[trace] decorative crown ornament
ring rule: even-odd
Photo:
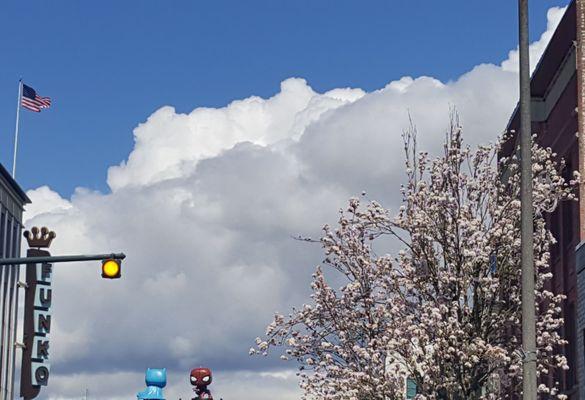
[[[49,248],[52,241],[56,236],[55,232],[51,231],[46,227],[39,228],[34,226],[30,231],[26,231],[22,234],[27,240],[29,248]]]

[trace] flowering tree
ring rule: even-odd
[[[305,399],[348,400],[379,400],[404,399],[406,376],[417,384],[417,399],[509,399],[520,392],[522,375],[521,327],[521,300],[519,168],[516,157],[496,159],[502,142],[472,150],[462,145],[461,128],[454,122],[447,135],[442,156],[432,161],[425,152],[417,153],[414,129],[405,134],[407,184],[402,187],[403,203],[395,217],[375,201],[363,207],[357,199],[350,200],[348,210],[341,211],[337,228],[325,226],[321,242],[325,252],[324,270],[319,266],[313,276],[311,302],[285,316],[277,314],[251,353],[266,354],[271,347],[284,347],[283,359],[295,359],[300,365],[300,379]],[[565,182],[559,171],[563,166],[550,150],[533,145],[534,251],[536,271],[538,374],[547,375],[557,368],[568,368],[560,349],[564,343],[558,332],[563,322],[559,312],[562,296],[551,293],[547,284],[552,275],[549,268],[549,248],[555,242],[545,223],[544,214],[552,211],[559,200],[572,200],[571,182]],[[397,256],[378,255],[375,251],[383,236],[389,235],[400,241],[402,249]],[[563,398],[554,383],[539,385],[539,392]],[[339,290],[332,288],[327,270],[335,271],[344,282]]]

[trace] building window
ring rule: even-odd
[[[12,235],[12,219],[7,216],[6,227],[4,231],[5,231],[6,238],[4,248],[4,255],[7,259],[11,257],[11,252],[13,240]]]
[[[4,258],[5,256],[5,239],[6,219],[6,213],[2,211],[0,219],[0,258]]]
[[[13,240],[12,253],[11,257],[18,257],[19,253],[18,245],[20,241],[19,242],[18,227],[18,222],[15,220],[13,224],[13,230],[12,234]]]
[[[583,351],[584,349],[583,355],[584,353],[584,365],[585,363],[585,328],[582,332],[582,336],[584,345]]]
[[[409,378],[407,378],[406,383],[406,398],[409,399],[414,399],[417,393],[417,388],[416,383],[413,379]]]
[[[549,224],[549,228],[557,243],[551,245],[550,251],[551,255],[551,260],[553,263],[557,261],[560,255],[559,247],[559,243],[561,239],[559,229],[559,208],[557,207],[554,212],[550,214],[548,220]]]
[[[497,270],[497,257],[496,253],[492,253],[489,258],[489,270],[491,275],[492,275],[496,274]]]
[[[575,205],[575,201],[563,201],[561,207],[562,214],[563,242],[563,247],[566,248],[572,245],[574,230],[574,217],[573,219],[574,212],[573,210]],[[570,161],[567,156],[567,160],[565,168],[563,171],[563,177],[566,181],[570,181],[572,179],[573,171],[573,167]]]
[[[575,385],[576,377],[576,348],[575,344],[576,340],[575,329],[575,306],[572,302],[568,304],[564,318],[566,323],[565,330],[566,339],[568,343],[565,348],[569,368],[566,372],[566,389],[571,389]]]

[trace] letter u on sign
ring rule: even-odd
[[[35,300],[34,307],[44,308],[48,309],[51,305],[52,299],[52,290],[50,286],[37,285],[35,289]]]

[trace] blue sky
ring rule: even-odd
[[[516,44],[516,1],[494,0],[489,3],[465,0],[437,1],[320,1],[310,0],[290,1],[258,0],[238,1],[109,1],[95,2],[47,1],[3,2],[0,7],[0,160],[9,170],[11,165],[17,82],[20,76],[41,94],[53,98],[55,107],[38,115],[26,111],[22,113],[17,179],[26,190],[46,184],[67,197],[77,185],[107,193],[106,168],[119,163],[127,157],[133,146],[132,129],[162,105],[172,105],[181,113],[201,106],[217,107],[253,94],[267,97],[277,92],[281,81],[289,77],[303,77],[319,93],[337,87],[358,87],[370,91],[404,75],[429,75],[445,81],[453,80],[479,63],[501,61]],[[546,27],[546,10],[552,6],[567,5],[567,0],[531,1],[531,34],[536,39]]]

